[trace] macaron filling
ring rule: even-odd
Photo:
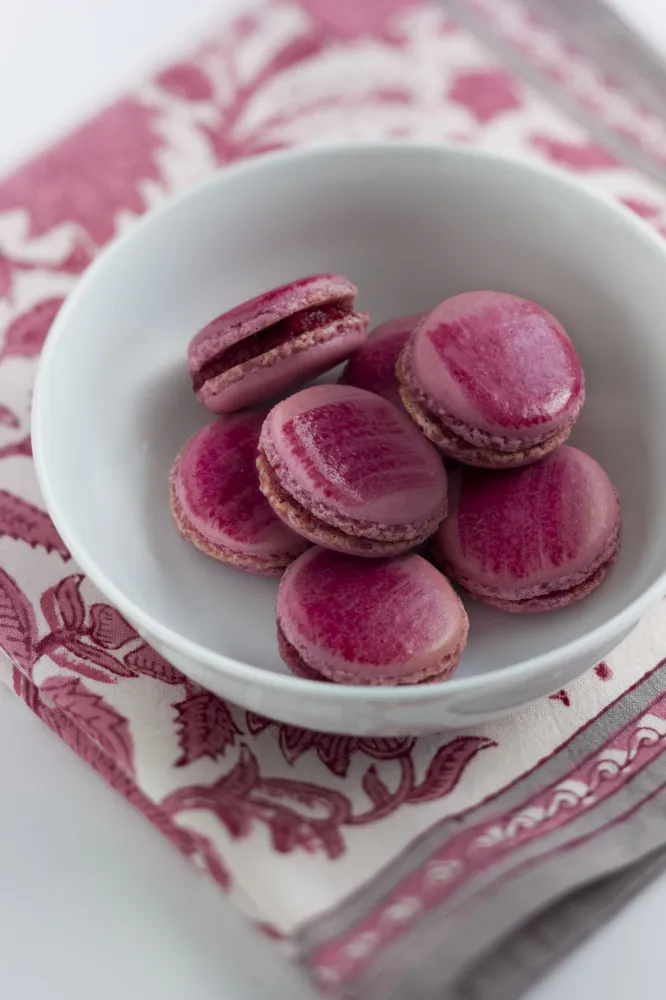
[[[204,384],[283,345],[298,341],[302,337],[307,337],[314,331],[319,331],[321,335],[319,340],[325,340],[330,331],[336,331],[338,322],[353,314],[353,299],[347,296],[334,302],[305,308],[250,335],[224,349],[202,365],[192,376],[194,392],[198,392]]]

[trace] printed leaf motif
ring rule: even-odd
[[[200,68],[191,63],[179,63],[171,66],[157,76],[156,81],[161,88],[175,97],[194,102],[204,101],[212,99],[214,94],[210,80]]]
[[[320,27],[329,34],[342,40],[350,40],[365,35],[382,35],[387,21],[398,11],[417,2],[417,0],[362,0],[337,0],[333,3],[329,0],[301,0],[301,4]]]
[[[45,681],[41,687],[42,694],[74,721],[80,729],[113,757],[114,761],[128,770],[133,772],[133,744],[128,721],[100,696],[87,690],[79,679],[50,678]]]
[[[91,606],[92,627],[91,632],[92,638],[106,649],[118,649],[137,636],[136,632],[119,613],[116,609],[106,604],[97,603]]]
[[[59,640],[40,642],[38,649],[38,655],[47,655],[58,666],[65,670],[70,671],[90,680],[102,683],[116,684],[116,676],[94,666],[86,656],[82,657]]]
[[[28,599],[12,577],[0,567],[0,647],[13,662],[23,669],[29,671],[35,660],[35,647],[37,639],[37,630],[32,607]]]
[[[0,425],[5,427],[16,428],[19,426],[19,421],[14,412],[7,406],[1,403],[0,404]]]
[[[480,124],[484,125],[509,111],[513,111],[521,107],[522,101],[516,83],[510,74],[500,69],[490,69],[461,73],[457,76],[449,92],[448,96],[451,101],[465,107]]]
[[[22,541],[33,547],[41,546],[49,552],[56,551],[66,560],[70,559],[70,554],[57,532],[49,516],[43,511],[19,497],[0,489],[0,534]]]
[[[555,163],[581,172],[616,167],[620,165],[612,155],[604,149],[591,141],[577,143],[554,140],[546,136],[535,135],[530,138],[531,144],[542,152]]]
[[[29,435],[17,442],[12,443],[0,448],[0,459],[18,456],[32,457],[32,448],[30,435]]]
[[[246,711],[246,725],[248,730],[251,735],[258,735],[271,725],[273,724],[272,720],[251,711]]]
[[[203,757],[209,757],[214,760],[225,753],[227,746],[234,746],[236,735],[243,735],[233,720],[231,713],[224,701],[207,691],[200,691],[187,697],[173,706],[177,711],[178,717],[176,723],[178,731],[178,741],[183,753],[174,766],[184,766]]]
[[[146,208],[139,184],[144,179],[160,180],[155,155],[163,142],[152,128],[153,111],[130,97],[118,102],[20,169],[0,185],[0,213],[19,207],[26,211],[30,221],[30,236],[39,236],[64,223],[78,223],[96,244],[104,244],[114,235],[116,214],[123,209],[139,214]]]
[[[496,745],[495,741],[486,738],[471,736],[459,736],[440,747],[430,763],[424,780],[407,795],[407,802],[425,802],[440,798],[450,793],[457,785],[467,765],[480,751]]]
[[[182,673],[175,668],[153,648],[142,642],[137,648],[125,655],[124,662],[133,673],[150,676],[169,684],[183,684],[185,679]]]
[[[5,333],[4,344],[0,355],[0,359],[12,356],[28,358],[34,358],[40,353],[50,327],[64,300],[60,297],[47,299],[39,303],[27,312],[20,315],[10,324]]]
[[[570,707],[571,703],[570,698],[568,693],[565,689],[561,689],[561,690],[549,696],[549,700],[559,701],[566,707]]]
[[[373,764],[367,770],[362,780],[362,785],[364,790],[375,806],[380,808],[386,805],[390,801],[392,797],[391,793],[379,776],[375,765]]]
[[[60,581],[53,589],[53,593],[55,600],[55,609],[59,617],[60,627],[66,630],[79,630],[83,627],[85,615],[85,606],[80,592],[80,588],[83,578],[82,574],[75,574]]]

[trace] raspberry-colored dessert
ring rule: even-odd
[[[444,301],[420,323],[401,354],[397,367],[404,406],[421,429],[446,455],[466,464],[488,468],[506,468],[528,464],[544,457],[567,439],[580,413],[585,394],[584,377],[578,355],[565,330],[554,316],[530,301],[512,295],[489,291],[463,293]]]
[[[288,568],[280,584],[277,601],[278,640],[282,658],[294,673],[305,678],[361,685],[398,685],[447,680],[455,668],[467,641],[468,621],[463,605],[445,577],[419,555],[411,554],[392,559],[366,560],[315,547],[302,555]]]
[[[617,493],[604,470],[592,457],[577,449],[565,445],[535,465],[496,473],[461,466],[451,477],[451,510],[436,536],[433,548],[434,561],[473,596],[488,604],[510,612],[537,612],[560,608],[586,597],[603,581],[616,558],[620,542],[620,507]]]
[[[276,576],[297,556],[308,547],[308,543],[284,524],[274,513],[259,489],[256,465],[256,448],[265,412],[252,411],[223,417],[196,432],[177,456],[170,475],[171,507],[175,523],[181,535],[205,553],[236,568],[259,575]]]
[[[446,512],[447,480],[441,457],[405,414],[383,398],[358,388],[336,385],[319,385],[302,391],[277,404],[265,419],[260,438],[258,460],[260,487],[277,514],[296,531],[322,546],[372,558],[406,552],[433,534]]]
[[[396,372],[396,364],[399,356],[415,328],[425,314],[413,314],[395,318],[377,326],[347,363],[339,380],[340,384],[350,385],[376,393],[403,409]]]
[[[235,411],[272,397],[294,385],[315,377],[349,357],[364,341],[368,323],[368,314],[353,312],[357,288],[346,278],[338,275],[326,274],[304,278],[265,293],[217,317],[194,337],[188,348],[188,369],[197,398],[211,412],[218,413]]]

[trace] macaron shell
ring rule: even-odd
[[[447,459],[451,459],[463,464],[485,469],[498,469],[517,468],[538,461],[566,442],[573,429],[577,413],[556,432],[541,442],[534,444],[528,444],[511,451],[502,450],[497,446],[500,442],[494,441],[495,446],[479,444],[472,444],[443,425],[440,419],[433,416],[414,396],[404,384],[399,388],[404,409],[424,434],[442,453]],[[401,362],[399,358],[397,370],[401,371]],[[482,437],[477,432],[468,436]]]
[[[473,444],[494,444],[486,435],[495,436],[497,446],[519,447],[537,441],[559,429],[580,407],[584,390],[584,377],[578,356],[565,330],[556,318],[536,304],[512,295],[488,291],[462,293],[444,301],[418,326],[409,344],[408,363],[404,365],[409,386],[444,423]],[[469,433],[475,429],[485,436],[477,440]]]
[[[178,455],[171,472],[172,508],[177,525],[182,534],[208,554],[225,561],[239,560],[258,570],[262,564],[276,572],[307,547],[307,542],[291,530],[277,517],[259,489],[256,462],[257,443],[265,414],[259,410],[222,418],[196,432]]]
[[[292,387],[314,378],[345,360],[364,343],[368,320],[367,313],[352,313],[328,328],[317,330],[281,345],[203,384],[197,393],[197,398],[212,413],[226,413],[249,407],[280,394]]]
[[[404,414],[383,398],[353,387],[334,385],[322,385],[303,390],[271,409],[263,428],[260,445],[287,493],[322,520],[345,527],[348,521],[369,527],[380,525],[384,528],[425,523],[444,515],[446,507],[446,474],[440,457]]]
[[[607,475],[594,459],[575,448],[564,446],[536,464],[519,469],[493,473],[462,467],[451,478],[450,515],[439,529],[435,542],[436,559],[472,592],[482,597],[497,597],[505,601],[521,601],[581,584],[615,553],[617,548],[620,514],[618,496]]]
[[[242,340],[272,325],[301,310],[336,301],[355,298],[358,290],[355,285],[343,276],[334,274],[320,274],[299,279],[261,294],[221,314],[200,330],[191,341],[188,350],[188,371],[192,374],[222,351]]]
[[[299,504],[284,489],[266,458],[265,454],[260,450],[257,459],[260,487],[276,514],[293,530],[314,544],[340,552],[364,558],[375,558],[399,555],[410,551],[422,539],[398,529],[377,528],[377,526],[366,526],[366,530],[374,537],[351,534],[356,525],[349,523],[347,531],[318,519],[306,508]],[[438,517],[429,529],[422,533],[424,538],[432,534],[439,522]]]
[[[425,560],[414,554],[388,560],[362,560],[314,547],[293,563],[281,581],[277,602],[278,627],[308,667],[337,682],[372,684],[414,683],[443,673],[442,662],[458,656],[467,637],[468,622],[462,603],[444,576]]]
[[[339,384],[354,386],[378,394],[402,409],[402,403],[396,371],[396,364],[401,352],[416,327],[426,314],[420,313],[395,318],[379,325],[373,330],[348,362],[339,380]]]

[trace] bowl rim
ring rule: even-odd
[[[412,157],[437,154],[499,165],[523,173],[528,181],[533,176],[597,203],[635,236],[646,241],[663,256],[666,269],[666,242],[650,225],[616,199],[558,167],[497,152],[436,140],[417,141],[383,139],[367,141],[346,141],[291,148],[248,159],[220,169],[144,214],[127,232],[114,239],[92,262],[57,314],[42,349],[34,384],[31,429],[34,461],[38,483],[49,514],[76,564],[102,593],[139,630],[187,658],[244,683],[257,683],[285,694],[302,695],[305,691],[329,699],[333,693],[342,703],[369,699],[378,704],[428,702],[457,694],[490,693],[557,670],[557,665],[620,640],[637,622],[644,612],[666,594],[666,568],[639,596],[612,617],[580,637],[512,665],[469,677],[457,677],[429,685],[426,692],[421,685],[384,686],[331,684],[271,671],[230,657],[182,636],[142,609],[117,586],[77,540],[76,531],[60,505],[51,481],[41,431],[47,417],[45,402],[51,361],[67,329],[70,316],[116,254],[122,253],[138,233],[205,190],[244,175],[269,171],[277,166],[311,159],[373,154]]]

